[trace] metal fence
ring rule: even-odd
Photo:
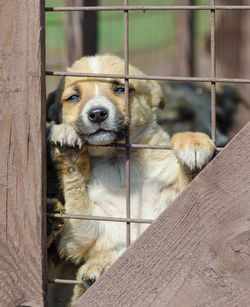
[[[211,85],[211,138],[215,143],[216,135],[216,83],[250,83],[250,79],[228,78],[217,78],[216,73],[216,43],[215,41],[216,11],[223,10],[250,10],[250,5],[216,5],[216,0],[211,0],[211,5],[187,5],[151,6],[129,6],[129,0],[124,0],[124,6],[96,6],[74,7],[46,7],[46,12],[63,12],[84,11],[124,11],[124,74],[105,74],[83,73],[77,73],[53,71],[46,71],[46,75],[53,76],[70,76],[94,78],[117,78],[124,79],[125,85],[125,93],[126,113],[130,118],[129,97],[129,80],[132,79],[146,80],[169,81],[202,82],[209,82]],[[203,78],[195,77],[161,76],[147,75],[149,76],[130,75],[129,70],[129,36],[128,32],[129,22],[129,11],[137,11],[146,12],[144,11],[157,10],[163,11],[176,10],[203,10],[210,11],[211,15],[210,33],[211,51],[211,75]],[[50,217],[59,218],[83,219],[126,223],[126,238],[127,246],[131,244],[130,235],[130,227],[131,223],[146,223],[150,224],[154,220],[138,219],[131,218],[130,213],[130,148],[142,149],[165,149],[169,151],[170,147],[161,145],[157,146],[151,146],[140,144],[131,144],[130,139],[129,130],[126,136],[126,142],[123,144],[111,144],[110,146],[125,148],[126,154],[126,218],[119,218],[100,216],[81,216],[65,214],[48,214]],[[78,282],[74,280],[50,279],[49,283],[60,283],[77,284]]]

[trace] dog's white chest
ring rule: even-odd
[[[126,177],[125,164],[124,160],[120,160],[115,158],[107,161],[94,161],[96,162],[92,167],[92,178],[89,185],[89,194],[91,201],[103,211],[103,214],[107,216],[126,217]],[[147,212],[147,202],[151,203],[151,207],[156,203],[159,196],[159,186],[147,181],[142,172],[131,162],[130,188],[131,206],[131,217],[146,218]]]
[[[104,161],[96,159],[92,166],[92,178],[88,186],[89,196],[93,206],[93,215],[113,217],[126,217],[126,176],[124,160],[114,159]],[[158,182],[137,168],[132,160],[131,162],[130,204],[131,218],[154,219],[159,215],[168,204],[166,197],[161,191],[162,183]],[[105,229],[114,237],[113,233],[117,234],[120,241],[122,236],[125,238],[125,223],[106,222]],[[148,224],[131,224],[131,232],[132,240],[136,239],[146,228]],[[170,195],[169,204],[172,199]]]

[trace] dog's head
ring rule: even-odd
[[[70,77],[68,76],[62,79],[57,89],[48,96],[47,103],[47,116],[49,121],[54,121],[57,123],[74,123],[78,133],[88,144],[99,145],[109,144],[113,142],[119,142],[124,140],[129,125],[131,136],[131,140],[138,138],[146,129],[150,125],[155,122],[156,109],[164,105],[163,97],[161,89],[158,83],[154,81],[140,80],[129,80],[129,101],[131,113],[130,124],[126,113],[125,94],[124,79],[109,79],[78,77]],[[113,55],[107,54],[90,57],[84,57],[74,63],[68,70],[70,72],[110,74],[124,74],[124,61]],[[144,75],[141,71],[129,65],[129,73],[132,75]]]

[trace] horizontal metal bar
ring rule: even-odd
[[[127,148],[144,149],[152,149],[167,150],[171,150],[171,147],[167,145],[156,145],[138,144],[134,144],[116,143],[110,143],[112,144],[100,145],[84,144],[84,146],[93,147],[97,147],[95,146],[102,147],[110,147],[123,148]],[[56,144],[52,143],[50,144],[54,145]]]
[[[99,145],[85,144],[85,146],[94,147],[98,146],[99,147],[109,147],[126,148],[144,149],[149,149],[166,150],[172,150],[172,148],[170,146],[166,145],[154,145],[140,144],[136,144],[114,143],[110,143],[112,144],[103,145]],[[216,151],[217,149],[219,151],[223,149],[223,147],[216,147]],[[53,146],[53,143],[52,144]]]
[[[45,11],[49,12],[53,11],[54,12],[79,11],[125,11],[123,10],[130,11],[151,11],[164,10],[168,11],[177,10],[250,10],[250,6],[248,5],[237,5],[239,6],[233,5],[217,5],[213,6],[209,5],[205,6],[193,5],[195,6],[109,6],[77,7],[47,7],[46,6]]]
[[[118,222],[122,222],[141,223],[150,224],[155,220],[149,219],[145,219],[127,218],[110,217],[100,216],[95,216],[77,215],[64,214],[54,213],[47,213],[47,216],[57,218],[62,218],[77,219],[92,220],[103,221]]]
[[[48,279],[48,283],[64,284],[81,284],[79,281],[75,280],[58,279],[57,279]]]
[[[167,150],[171,150],[171,147],[166,145],[155,145],[139,144],[120,144],[114,143],[115,146],[113,147],[121,147],[121,148],[123,147],[127,148],[144,149],[158,149]]]
[[[217,78],[219,77],[214,78],[208,77],[209,78],[199,77],[182,77],[164,76],[140,75],[118,74],[106,74],[84,73],[70,72],[50,71],[46,71],[46,75],[55,76],[71,76],[76,77],[97,78],[101,78],[128,79],[149,80],[165,81],[198,82],[207,82],[228,83],[250,83],[250,79],[226,78]]]

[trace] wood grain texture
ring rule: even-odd
[[[44,0],[8,1],[0,0],[0,18],[1,22],[0,33],[0,203],[0,306],[44,306],[44,284],[46,269],[46,249],[44,245],[45,241],[43,237],[46,233],[42,228],[45,206],[41,207],[46,194],[42,188],[45,184],[45,166],[42,159],[45,147],[45,119],[44,54]]]
[[[83,23],[84,13],[82,12],[67,12],[66,27],[66,36],[67,42],[66,46],[67,50],[67,65],[70,66],[77,60],[83,56]],[[66,3],[67,6],[83,6],[84,4],[84,0],[67,0]]]
[[[97,12],[93,11],[94,12],[67,12],[66,27],[67,49],[67,65],[70,66],[77,60],[83,56],[95,55],[97,52]],[[98,6],[98,0],[67,0],[66,3],[67,6]]]
[[[188,187],[173,203],[116,262],[83,296],[74,306],[209,306],[250,306],[250,194],[249,190],[250,172],[250,124],[248,124],[230,143],[193,181]]]
[[[181,10],[176,12],[177,20],[177,56],[176,60],[177,68],[177,75],[182,76],[186,76],[190,77],[194,76],[194,61],[195,57],[194,38],[194,12],[190,10]],[[194,5],[194,0],[179,0],[176,2],[180,5],[186,5],[184,6]]]

